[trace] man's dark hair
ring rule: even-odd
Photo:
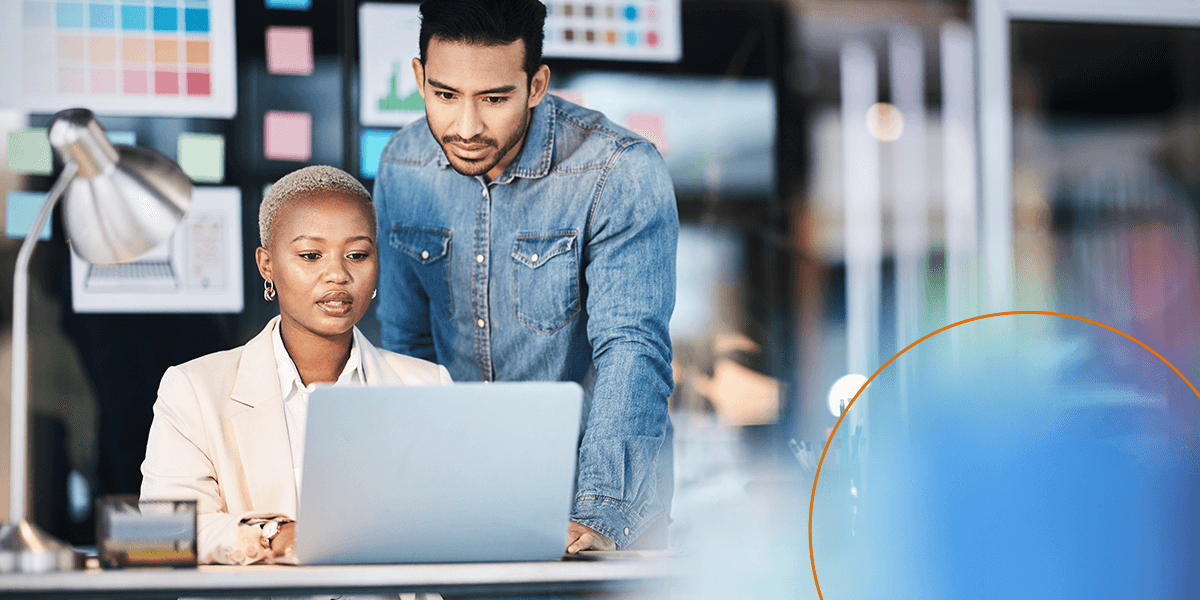
[[[546,7],[538,0],[426,0],[420,6],[421,22],[419,42],[421,64],[425,64],[430,38],[437,37],[447,41],[483,45],[508,45],[520,39],[524,41],[524,68],[530,80],[542,64],[542,53]]]

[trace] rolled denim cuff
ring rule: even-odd
[[[571,515],[571,520],[591,528],[613,540],[618,550],[627,549],[642,533],[641,526],[644,520],[633,518],[628,509],[619,499],[593,494],[578,494]]]

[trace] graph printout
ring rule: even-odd
[[[90,265],[72,251],[70,262],[73,308],[76,313],[240,313],[243,309],[243,261],[241,191],[236,187],[196,186],[193,191],[192,203],[185,217],[171,238],[135,261],[118,265]]]
[[[424,103],[419,94],[412,67],[412,59],[419,55],[420,6],[413,4],[363,3],[359,8],[360,54],[361,73],[360,80],[360,120],[364,125],[397,127],[405,125],[424,116]]]
[[[98,113],[146,116],[186,116],[228,118],[236,113],[236,85],[233,0],[5,0],[0,3],[0,54],[0,108],[19,109],[37,113],[49,113],[81,105]]]
[[[543,54],[548,57],[661,62],[678,62],[682,57],[682,44],[680,0],[543,0],[547,8]]]

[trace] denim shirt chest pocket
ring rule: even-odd
[[[450,256],[452,245],[452,232],[438,228],[406,227],[394,225],[391,232],[390,245],[402,251],[412,260],[411,266],[417,275],[430,299],[431,308],[436,307],[433,314],[440,314],[447,318],[453,316],[453,306],[451,289]]]
[[[513,286],[515,313],[516,319],[525,326],[542,333],[551,334],[571,320],[580,310],[577,239],[579,233],[575,230],[562,230],[545,233],[518,233],[512,253],[514,277]]]

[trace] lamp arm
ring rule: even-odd
[[[53,209],[76,174],[78,167],[72,162],[67,162],[25,236],[16,259],[13,283],[11,413],[10,523],[21,523],[25,518],[25,508],[27,485],[28,421],[29,417],[28,398],[28,349],[29,266],[40,232],[49,218]]]

